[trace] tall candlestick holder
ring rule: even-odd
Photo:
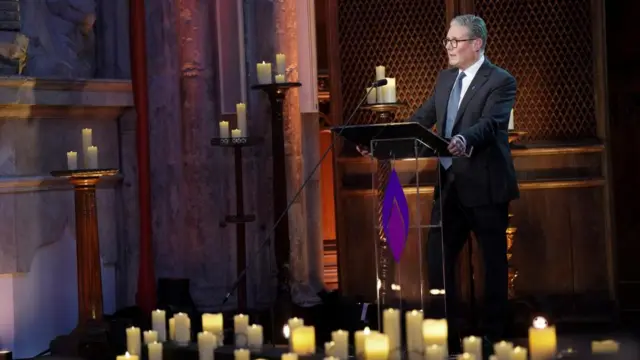
[[[396,102],[392,103],[384,103],[366,104],[360,107],[364,110],[370,111],[376,113],[376,120],[382,122],[387,122],[391,119],[393,114],[399,110],[407,106],[407,103],[403,102]]]
[[[284,83],[277,83],[252,85],[251,89],[263,91],[268,97],[271,108],[272,140],[273,178],[273,207],[275,216],[283,216],[274,231],[274,248],[277,272],[278,290],[275,304],[278,308],[273,315],[272,324],[284,324],[291,315],[290,275],[289,271],[290,263],[290,246],[288,216],[286,212],[288,203],[284,138],[284,103],[288,90],[303,86],[298,82],[288,82]],[[286,341],[280,331],[272,330],[274,341]]]
[[[238,312],[245,312],[247,308],[247,294],[246,277],[241,275],[246,267],[246,224],[255,221],[256,217],[254,214],[245,214],[244,210],[243,165],[243,154],[242,149],[245,147],[253,146],[262,142],[262,138],[252,137],[241,137],[237,138],[215,138],[211,139],[211,146],[233,148],[234,154],[235,183],[236,205],[236,213],[227,215],[224,220],[220,225],[224,227],[228,224],[236,224],[236,265],[239,281],[237,290]]]
[[[79,356],[86,359],[110,359],[114,355],[109,346],[108,336],[109,326],[103,322],[103,301],[100,254],[97,213],[96,186],[102,178],[117,175],[118,169],[83,169],[79,170],[52,171],[51,176],[62,178],[67,178],[74,188],[75,204],[76,241],[78,304],[78,324],[70,335],[59,337],[52,341],[51,348],[52,355]]]

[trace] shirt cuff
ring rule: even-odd
[[[455,135],[454,138],[456,138],[460,139],[463,144],[465,149],[467,148],[467,143],[465,138],[461,135]]]

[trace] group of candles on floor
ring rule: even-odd
[[[149,360],[162,360],[163,352],[163,342],[171,341],[180,346],[187,346],[191,341],[191,322],[187,314],[181,313],[175,314],[168,322],[169,333],[167,339],[167,324],[164,310],[154,310],[152,314],[152,329],[141,334],[140,328],[133,327],[126,329],[127,353],[116,360],[138,360],[141,353],[141,339],[147,348]],[[424,319],[422,311],[412,310],[405,313],[405,330],[407,357],[410,360],[442,360],[449,357],[447,346],[448,327],[446,319]],[[366,328],[354,333],[354,346],[356,358],[367,360],[398,360],[402,358],[401,311],[397,309],[386,309],[383,313],[383,333]],[[529,354],[530,360],[548,360],[554,358],[557,352],[557,342],[555,326],[549,326],[545,318],[537,317],[529,331],[529,349],[504,341],[494,344],[494,353],[488,360],[526,360]],[[240,314],[234,316],[235,351],[234,356],[235,360],[249,360],[251,352],[258,353],[263,349],[263,329],[261,325],[249,324],[249,315]],[[313,326],[305,326],[303,319],[291,318],[282,330],[289,341],[289,352],[282,355],[281,360],[297,360],[298,356],[312,355],[316,353],[315,330]],[[202,314],[202,332],[197,334],[197,345],[200,360],[213,360],[215,349],[223,345],[224,337],[223,314]],[[325,360],[346,360],[349,356],[349,332],[344,330],[332,331],[332,341],[325,343]],[[482,338],[470,336],[463,339],[463,354],[458,355],[458,360],[482,360]],[[593,341],[591,348],[593,354],[617,354],[620,345],[613,340]]]

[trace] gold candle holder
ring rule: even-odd
[[[507,245],[507,260],[509,264],[508,271],[508,293],[510,299],[515,297],[515,281],[518,275],[517,269],[510,263],[512,256],[512,248],[514,244],[515,240],[515,236],[517,232],[517,228],[512,226],[508,226],[506,231]],[[511,220],[514,215],[509,213],[509,224],[511,223]]]

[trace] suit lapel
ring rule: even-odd
[[[493,68],[491,63],[487,60],[485,60],[481,67],[478,70],[467,90],[461,102],[453,125],[456,126],[456,125],[464,112],[468,104],[471,100],[475,94],[480,88],[487,80]]]

